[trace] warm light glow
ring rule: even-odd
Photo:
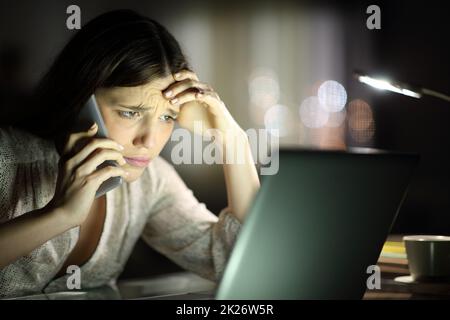
[[[346,111],[344,107],[341,111],[329,113],[329,118],[326,124],[326,127],[337,128],[341,126],[346,118]]]
[[[375,124],[371,107],[368,103],[360,99],[355,99],[350,102],[347,107],[347,115],[349,131],[350,135],[354,141],[362,143],[370,142],[374,135],[375,128]]]

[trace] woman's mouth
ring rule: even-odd
[[[145,167],[150,163],[151,159],[146,157],[124,157],[124,158],[128,164],[138,167]]]

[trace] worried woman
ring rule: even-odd
[[[42,292],[66,290],[67,268],[72,265],[80,266],[83,289],[115,282],[140,236],[151,246],[184,268],[212,280],[219,280],[250,203],[260,185],[246,134],[233,118],[215,90],[199,79],[186,60],[177,41],[165,28],[155,21],[128,10],[118,10],[101,15],[84,26],[67,44],[37,87],[33,104],[18,124],[0,129],[0,297],[10,297]],[[244,163],[236,164],[227,162],[223,164],[229,205],[216,216],[197,200],[170,164],[158,155],[171,135],[175,122],[181,127],[192,131],[194,121],[201,121],[205,129],[214,129],[225,138],[214,140],[225,150],[245,146]],[[95,138],[97,125],[84,132],[70,132],[78,113],[92,94],[96,97],[100,111],[109,134],[109,138]],[[94,196],[101,183],[114,176],[122,176],[125,183],[100,197]],[[96,169],[106,160],[115,160],[120,166]],[[84,148],[75,148],[82,140]]]

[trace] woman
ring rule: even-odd
[[[209,85],[201,82],[189,66],[177,42],[167,30],[155,21],[128,10],[118,10],[101,15],[84,26],[68,43],[37,87],[36,100],[20,123],[0,129],[0,253],[0,296],[7,297],[33,293],[66,290],[67,268],[72,265],[81,267],[81,288],[95,287],[114,281],[122,270],[137,240],[141,235],[148,244],[186,269],[213,280],[220,279],[227,259],[252,198],[259,188],[259,181],[245,133],[234,120],[217,94]],[[225,154],[228,149],[245,145],[245,164],[223,164],[229,205],[216,217],[203,204],[198,202],[170,164],[158,156],[171,134],[175,120],[181,127],[193,130],[194,119],[203,121],[204,129],[215,129],[223,139],[217,139]],[[93,138],[98,128],[94,125],[89,131],[69,133],[79,110],[94,92],[109,135],[109,139]],[[102,182],[113,176],[122,176],[125,183],[97,199],[94,194]],[[94,170],[106,160],[116,160],[120,166]]]

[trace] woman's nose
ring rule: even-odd
[[[146,148],[150,150],[150,149],[155,147],[157,138],[157,133],[155,129],[151,127],[148,128],[146,128],[145,131],[143,131],[139,138],[141,144]]]
[[[154,148],[156,144],[156,136],[154,132],[151,133],[149,132],[142,137],[142,142],[144,146],[148,149]]]

